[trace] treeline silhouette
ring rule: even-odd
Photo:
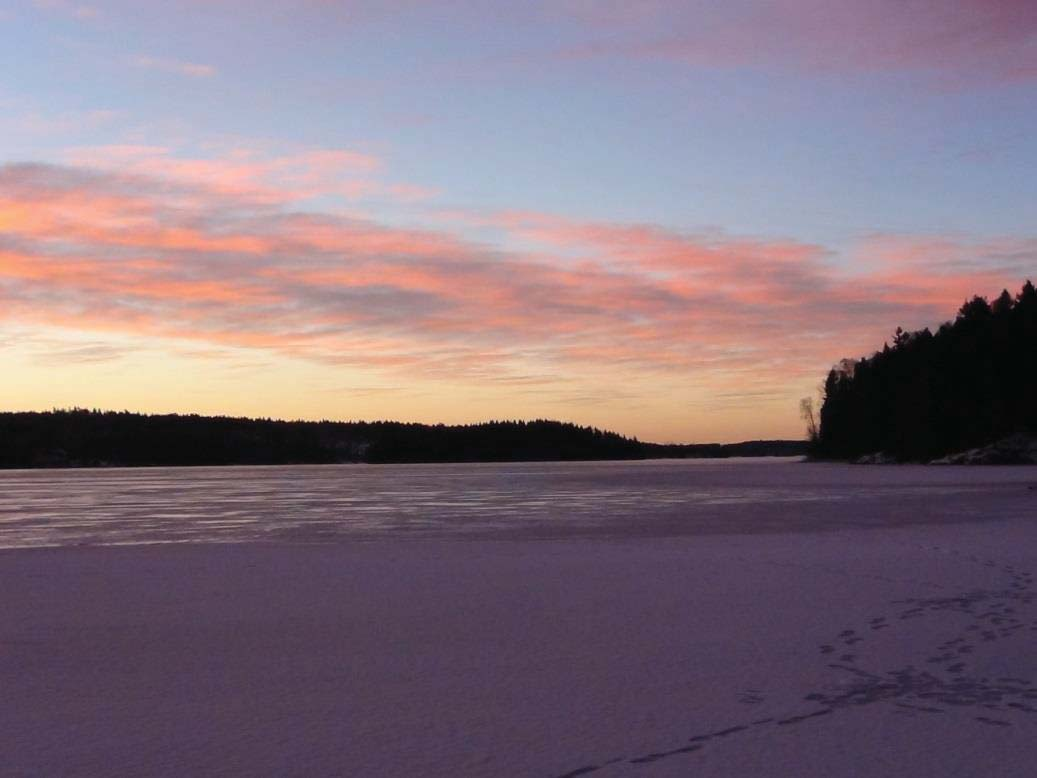
[[[805,444],[797,441],[760,441],[740,444],[662,445],[646,443],[611,432],[554,421],[500,421],[458,426],[413,424],[387,421],[369,422],[314,422],[183,415],[147,415],[125,412],[73,409],[48,412],[0,413],[0,467],[181,466],[185,465],[383,463],[583,460],[788,455],[805,454]]]
[[[818,457],[850,459],[879,451],[902,461],[926,461],[963,450],[982,446],[1015,434],[1037,435],[1037,292],[1029,280],[1015,297],[1006,290],[992,303],[978,296],[964,303],[953,322],[944,323],[934,334],[928,328],[914,332],[896,331],[893,342],[869,358],[843,361],[830,372],[825,382],[819,429],[810,449]]]

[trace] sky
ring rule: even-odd
[[[939,325],[974,293],[990,297],[1037,277],[1037,6],[1030,0],[530,1],[0,0],[0,409],[80,407],[313,419],[379,419],[455,423],[507,418],[559,418],[666,443],[802,437],[799,400],[814,397],[832,364],[879,349],[895,330]]]

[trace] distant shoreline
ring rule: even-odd
[[[806,455],[808,442],[791,440],[760,440],[735,443],[661,444],[644,442],[609,431],[551,420],[496,421],[467,425],[430,425],[387,421],[367,422],[295,421],[185,415],[156,415],[75,409],[46,412],[0,412],[0,469],[21,469],[276,465],[624,461],[656,459],[716,459],[736,457],[781,457]]]
[[[179,469],[242,468],[309,467],[356,467],[451,465],[487,465],[588,464],[610,462],[653,462],[746,460],[780,460],[797,459],[803,462],[853,464],[837,460],[812,460],[803,455],[770,454],[766,455],[735,455],[718,456],[649,456],[637,458],[591,459],[557,459],[455,460],[380,462],[352,461],[336,462],[231,463],[219,464],[122,464],[114,463],[92,464],[63,464],[23,466],[0,466],[0,473],[23,471],[116,470]]]

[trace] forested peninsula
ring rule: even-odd
[[[1037,432],[1037,292],[1029,280],[1016,296],[1005,290],[991,303],[979,295],[964,303],[953,322],[946,322],[934,333],[927,328],[913,333],[897,329],[892,342],[868,358],[841,361],[826,377],[818,429],[812,431],[811,455],[820,458],[851,460],[866,457],[879,461],[931,461],[961,452],[990,446],[988,462],[1030,462]],[[945,461],[973,461],[967,457]]]
[[[46,412],[0,413],[0,468],[62,467],[313,464],[601,460],[749,456],[790,456],[806,454],[806,441],[756,441],[732,444],[661,445],[643,442],[612,432],[555,421],[499,421],[467,425],[430,425],[382,421],[373,422],[291,421],[186,415],[145,415],[136,413],[77,409]]]

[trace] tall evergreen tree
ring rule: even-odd
[[[822,457],[853,458],[879,450],[903,460],[925,460],[992,442],[1017,432],[1037,435],[1037,290],[1029,280],[1014,298],[1005,289],[992,305],[979,295],[963,303],[953,323],[944,323],[934,335],[929,329],[908,333],[897,327],[892,346],[858,361],[845,360],[831,370],[824,384],[824,399],[820,414],[820,429],[812,449]]]

